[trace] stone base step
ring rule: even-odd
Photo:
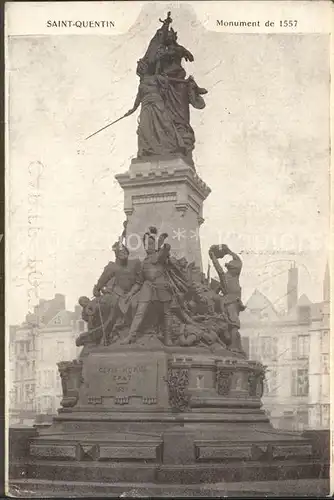
[[[326,478],[329,476],[329,465],[316,460],[300,461],[276,461],[275,463],[257,462],[248,463],[244,461],[221,464],[212,463],[180,464],[165,465],[153,463],[125,463],[121,461],[109,463],[97,463],[92,461],[78,462],[41,460],[28,463],[16,462],[10,464],[9,477],[13,480],[17,478],[29,480],[65,481],[115,483],[126,483],[135,482],[139,484],[153,483],[158,484],[175,484],[192,485],[200,483],[208,484],[225,482],[229,483],[245,481],[277,481]]]
[[[141,484],[135,483],[115,483],[67,481],[54,481],[27,479],[10,481],[6,492],[8,496],[28,498],[93,497],[107,497],[111,498],[121,497],[125,498],[138,497],[222,497],[226,496],[233,497],[299,496],[309,496],[324,497],[330,495],[329,479],[315,479],[267,481],[220,483],[188,485],[180,485],[145,483]]]

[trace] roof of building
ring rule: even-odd
[[[65,310],[63,310],[56,313],[52,319],[45,324],[45,327],[64,326],[70,326],[72,321],[74,320],[75,313]]]
[[[45,328],[59,326],[65,327],[66,326],[70,326],[72,321],[81,317],[81,307],[76,308],[74,312],[66,310],[65,305],[65,296],[61,294],[55,294],[54,298],[49,300],[41,299],[39,300],[39,304],[34,307],[34,312],[27,314],[24,322],[20,326],[11,326],[11,333],[12,337],[15,337],[17,331],[27,330],[28,331],[35,327],[36,328]]]
[[[297,306],[311,306],[312,302],[310,300],[307,296],[308,295],[304,294],[298,299],[297,304]]]
[[[246,305],[245,315],[253,315],[259,317],[264,317],[272,319],[276,318],[278,315],[278,313],[270,300],[261,292],[256,288],[253,293],[247,302]]]
[[[310,309],[310,314],[313,319],[322,317],[321,316],[323,307],[323,303],[322,302],[312,303],[311,301],[306,294],[302,294],[298,300],[296,306],[291,309],[291,310],[287,312],[286,316],[289,320],[290,319],[298,318],[298,312],[299,308],[304,307],[309,307]]]

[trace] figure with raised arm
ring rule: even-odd
[[[222,295],[221,302],[222,308],[226,315],[228,323],[228,335],[227,342],[231,350],[242,352],[240,332],[239,334],[240,324],[239,315],[245,308],[241,299],[241,288],[239,280],[242,268],[242,262],[239,256],[230,250],[227,245],[223,244],[210,246],[209,255],[220,280]],[[226,272],[221,266],[218,259],[227,255],[229,255],[233,258],[225,264]]]

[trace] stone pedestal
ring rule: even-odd
[[[66,365],[67,375],[76,379],[71,385],[71,400],[64,398],[64,405],[50,428],[40,430],[39,436],[30,440],[30,454],[24,470],[27,482],[41,479],[61,482],[76,481],[89,487],[97,483],[134,483],[138,486],[146,484],[188,484],[310,478],[320,473],[322,462],[313,459],[311,442],[301,437],[274,430],[261,406],[264,370],[261,364],[247,360],[222,348],[211,350],[207,348],[158,347],[152,341],[152,348],[148,345],[97,347],[79,362],[73,361],[74,369]],[[79,379],[77,394],[72,393]]]
[[[128,247],[131,251],[131,256],[142,258],[146,255],[142,244],[142,237],[150,225],[156,226],[160,232],[168,232],[173,255],[178,258],[185,256],[189,262],[194,261],[198,267],[202,268],[202,263],[199,233],[199,228],[203,221],[203,202],[210,193],[210,188],[202,181],[193,168],[181,156],[147,161],[139,160],[133,160],[128,172],[115,176],[124,191],[124,210],[128,220]]]

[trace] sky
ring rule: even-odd
[[[245,302],[255,288],[266,294],[278,309],[285,308],[287,272],[293,260],[299,268],[299,291],[314,301],[322,300],[322,286],[328,252],[329,200],[329,37],[324,34],[237,34],[206,30],[190,5],[180,4],[173,12],[173,26],[178,32],[179,42],[194,54],[195,62],[183,64],[188,73],[193,75],[199,85],[208,89],[205,110],[192,110],[191,122],[197,136],[194,157],[197,173],[213,190],[203,205],[205,221],[200,230],[204,270],[208,262],[207,252],[210,245],[224,242],[241,255],[244,265],[241,281]],[[73,309],[80,295],[91,295],[93,287],[104,267],[113,256],[111,246],[120,233],[125,216],[123,210],[123,193],[114,176],[127,170],[136,153],[136,116],[131,116],[85,142],[85,137],[124,114],[132,105],[137,91],[136,62],[142,56],[166,12],[165,4],[153,3],[142,8],[135,22],[126,33],[115,35],[72,35],[10,36],[7,48],[7,103],[8,125],[7,193],[7,320],[9,324],[19,324],[39,298],[50,299],[57,293],[64,293],[68,309]]]

